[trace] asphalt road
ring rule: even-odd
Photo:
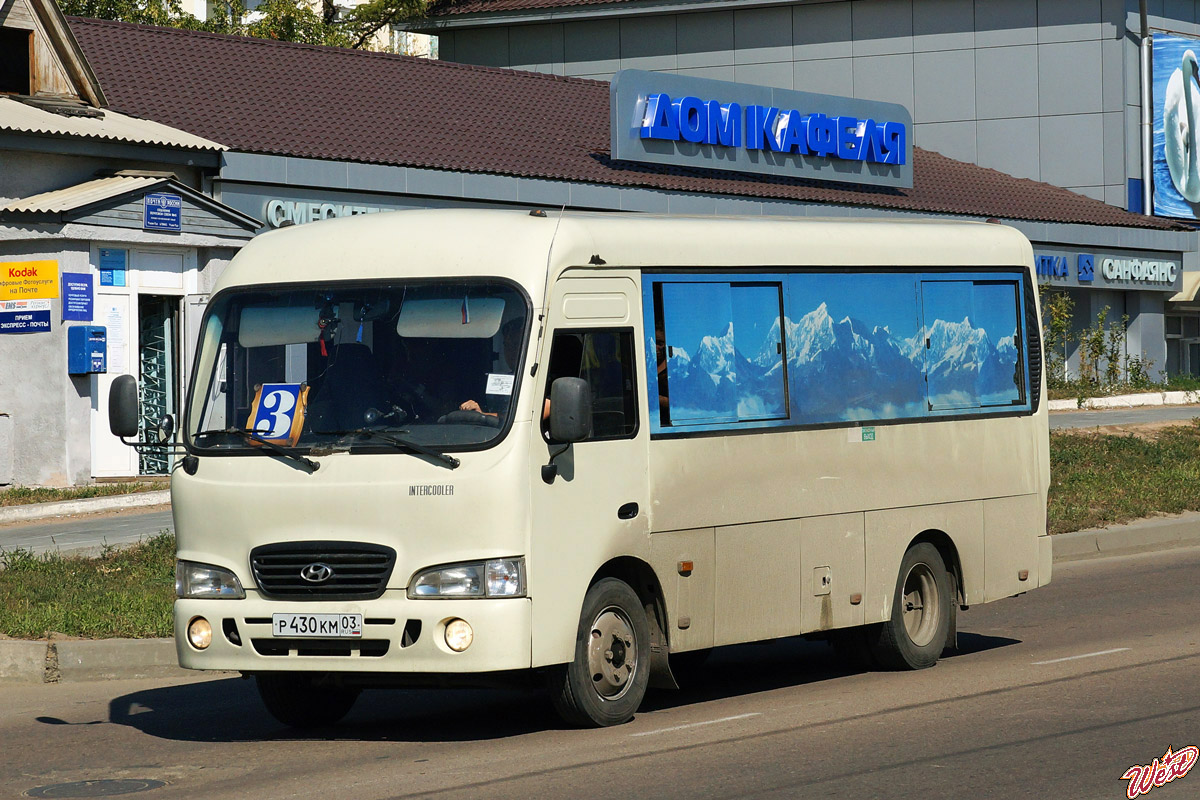
[[[564,730],[537,694],[514,691],[368,691],[341,726],[301,736],[269,719],[248,682],[232,677],[0,687],[0,796],[16,796],[48,786],[87,780],[148,779],[167,783],[139,796],[227,798],[572,797],[961,798],[1123,798],[1125,770],[1189,745],[1200,745],[1200,580],[1200,548],[1059,564],[1052,586],[960,614],[961,652],[929,670],[912,673],[855,673],[836,662],[825,645],[797,640],[729,648],[715,654],[693,689],[653,694],[632,723],[607,730]],[[1200,795],[1200,768],[1152,792],[1156,800]]]
[[[132,544],[164,530],[174,531],[172,513],[169,506],[157,506],[152,511],[136,510],[82,515],[74,517],[8,524],[0,527],[0,550],[24,549],[39,553],[51,550],[64,552],[97,551],[107,545],[115,546]]]

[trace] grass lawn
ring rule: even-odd
[[[11,506],[128,494],[167,489],[170,484],[162,483],[132,482],[119,482],[67,488],[45,488],[13,487],[0,491],[0,506]]]
[[[174,598],[175,536],[165,531],[132,547],[111,551],[94,558],[53,554],[35,555],[22,551],[0,553],[0,611],[0,634],[18,638],[44,638],[51,633],[90,638],[134,637],[139,638],[172,636],[171,610]]]
[[[1049,500],[1050,532],[1060,533],[1108,525],[1160,514],[1171,514],[1200,509],[1200,425],[1193,423],[1163,428],[1143,436],[1100,434],[1092,432],[1051,432],[1051,482]]]

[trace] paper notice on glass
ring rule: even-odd
[[[486,394],[510,396],[514,386],[515,376],[495,373],[489,373],[485,390]]]
[[[100,307],[97,317],[106,327],[108,358],[107,368],[109,373],[123,374],[129,371],[127,367],[127,328],[126,311],[129,301],[125,296],[102,296],[97,300]]]

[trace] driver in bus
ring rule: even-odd
[[[501,346],[502,363],[498,367],[502,374],[512,375],[515,381],[516,366],[520,358],[520,348],[523,332],[523,320],[515,317],[501,327],[502,348]],[[499,419],[500,414],[508,408],[511,396],[502,394],[485,394],[483,404],[471,398],[459,404],[459,410],[476,412]],[[548,416],[548,401],[546,412]]]

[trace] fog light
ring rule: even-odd
[[[455,619],[446,624],[445,635],[445,640],[448,647],[455,652],[463,652],[470,646],[473,640],[473,630],[467,622],[461,619]]]
[[[206,649],[210,646],[212,639],[212,628],[209,622],[205,618],[197,617],[189,623],[187,631],[188,639],[192,646],[200,651]]]

